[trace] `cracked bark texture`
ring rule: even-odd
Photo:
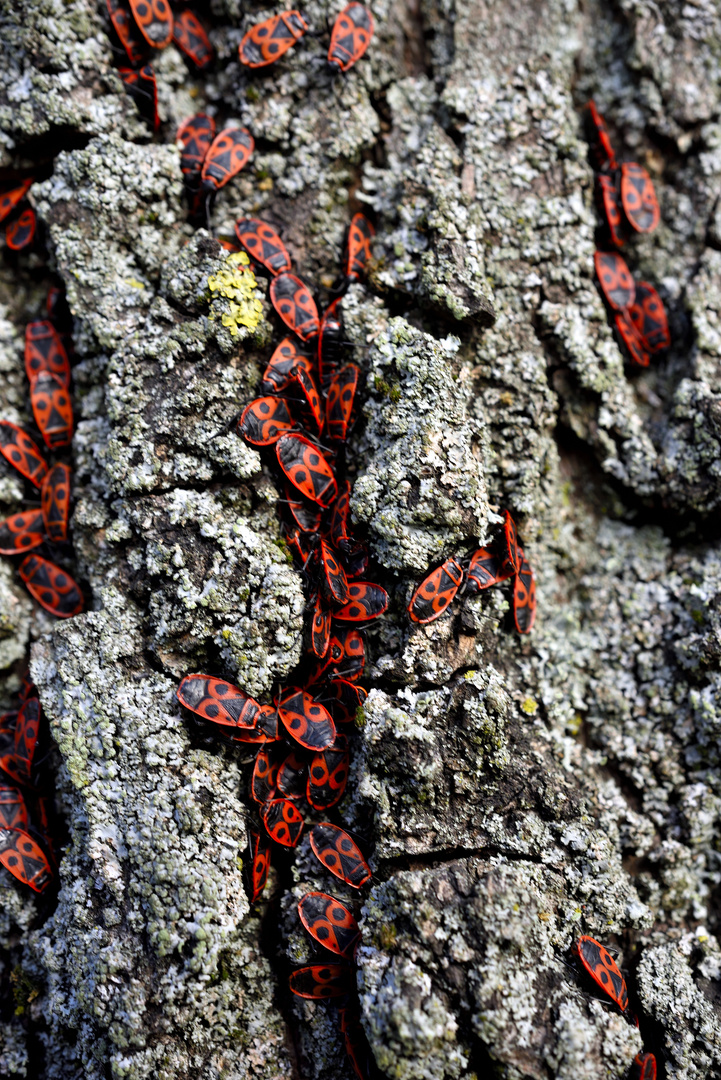
[[[33,607],[7,564],[0,566],[0,664],[6,696],[18,685],[12,666],[27,652],[57,747],[56,808],[68,828],[57,907],[49,914],[2,872],[0,1075],[60,1080],[226,1078],[345,1080],[350,1074],[331,1009],[288,998],[287,966],[310,955],[294,907],[305,890],[328,887],[304,840],[252,913],[241,883],[248,817],[248,761],[190,730],[173,699],[179,676],[209,667],[267,696],[300,656],[304,591],[279,538],[274,481],[233,430],[233,418],[253,394],[273,336],[270,321],[234,339],[207,281],[226,264],[220,245],[186,225],[175,128],[203,106],[250,127],[258,143],[252,165],[218,196],[213,232],[227,235],[239,215],[267,216],[281,229],[298,270],[322,290],[331,287],[350,208],[372,207],[379,233],[369,284],[353,286],[343,306],[366,378],[361,421],[350,440],[353,510],[393,604],[371,635],[365,722],[352,740],[352,775],[341,813],[371,847],[374,881],[363,903],[358,982],[362,1021],[380,1076],[401,1080],[624,1077],[643,1042],[673,1080],[721,1076],[720,774],[721,216],[721,19],[714,3],[437,0],[372,3],[378,29],[367,59],[333,84],[320,68],[323,40],[307,38],[265,77],[249,78],[234,59],[244,29],[271,10],[211,0],[216,66],[207,79],[192,73],[172,46],[156,57],[162,132],[152,140],[113,72],[104,5],[87,0],[4,0],[0,6],[0,165],[39,167],[45,179],[33,188],[53,269],[63,280],[76,323],[73,548],[93,609],[61,626]],[[627,373],[593,281],[595,210],[579,107],[592,95],[609,121],[618,152],[649,167],[662,203],[662,226],[631,246],[634,273],[657,283],[672,319],[673,349],[645,372]],[[464,600],[431,627],[409,627],[404,610],[413,584],[440,556],[466,552],[493,537],[502,506],[512,509],[538,578],[540,618],[529,640],[512,633],[504,591]],[[22,366],[22,327],[42,308],[42,269],[33,257],[0,267],[2,416],[28,421]],[[640,1032],[589,994],[567,961],[579,932],[598,936],[623,954]],[[22,486],[0,463],[0,498],[7,513],[21,508]],[[338,10],[312,0],[304,13],[317,29]],[[11,972],[23,993],[8,1007]]]

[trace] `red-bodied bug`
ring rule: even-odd
[[[254,729],[258,724],[261,706],[241,688],[220,679],[201,674],[192,674],[183,678],[176,695],[181,704],[204,719],[217,724],[237,728]]]
[[[332,375],[339,367],[343,349],[343,331],[342,312],[340,306],[342,298],[338,298],[330,304],[324,313],[319,327],[318,348],[318,368],[321,385],[325,388],[328,384]]]
[[[614,170],[618,167],[605,121],[597,109],[594,102],[590,101],[588,105],[588,110],[591,144],[598,168],[608,170]]]
[[[375,229],[363,214],[357,213],[352,218],[347,234],[344,258],[344,273],[347,281],[360,280],[365,274],[366,268],[371,256],[371,243],[375,235]]]
[[[61,379],[47,371],[43,371],[31,382],[30,401],[36,423],[45,443],[50,450],[69,445],[72,439],[73,425],[73,412],[69,391]]]
[[[617,965],[605,947],[589,936],[580,936],[574,946],[574,950],[584,968],[595,982],[611,999],[618,1006],[622,1013],[626,1013],[628,1009],[628,997],[626,983]]]
[[[251,782],[251,796],[257,802],[263,804],[277,797],[277,790],[278,762],[271,757],[271,753],[267,749],[263,748],[257,752]]]
[[[257,720],[257,726],[249,729],[239,728],[227,733],[230,741],[239,743],[260,745],[277,741],[282,737],[279,735],[277,710],[271,705],[260,705]]]
[[[616,331],[632,362],[644,368],[650,365],[650,356],[644,347],[644,343],[629,313],[624,312],[616,314],[614,322]]]
[[[629,309],[629,316],[634,326],[642,339],[644,347],[649,353],[659,352],[669,347],[670,343],[670,336],[665,308],[659,294],[653,286],[646,282],[637,282],[635,300]]]
[[[280,466],[287,478],[303,495],[323,508],[329,507],[337,496],[337,485],[332,469],[317,446],[304,436],[294,433],[289,433],[282,436],[276,444],[276,453]]]
[[[305,748],[314,751],[321,750],[333,744],[336,737],[335,725],[330,715],[323,705],[313,699],[310,694],[297,687],[288,687],[282,693],[277,702],[278,715],[290,737]]]
[[[646,169],[636,163],[623,163],[621,167],[621,200],[626,217],[631,227],[639,233],[649,233],[655,230],[660,220],[660,210],[652,181]]]
[[[266,223],[258,219],[250,218],[242,218],[235,223],[235,231],[239,241],[253,259],[263,266],[273,275],[289,271],[291,267],[290,257],[282,241],[274,229]]]
[[[297,800],[305,797],[306,785],[307,765],[305,761],[301,759],[295,751],[291,751],[279,766],[277,777],[278,790],[287,798]]]
[[[629,1080],[656,1080],[657,1076],[657,1068],[656,1059],[653,1053],[645,1052],[637,1055],[632,1064],[629,1076]]]
[[[507,509],[504,513],[504,544],[505,560],[510,566],[513,572],[518,573],[520,566],[520,560],[518,551],[517,532],[515,523],[509,511]]]
[[[349,834],[337,826],[330,823],[325,822],[312,827],[310,831],[310,844],[314,853],[323,866],[331,873],[354,888],[360,888],[371,879],[371,872],[359,849]]]
[[[343,551],[342,557],[346,572],[349,581],[355,581],[363,577],[367,570],[369,558],[367,546],[360,542],[354,542],[348,551]]]
[[[19,472],[39,488],[48,471],[47,465],[34,441],[20,428],[10,421],[0,420],[0,452],[6,459]]]
[[[167,0],[129,0],[130,6],[137,25],[142,35],[150,46],[157,49],[162,49],[170,43],[173,33],[173,15]]]
[[[50,320],[37,320],[26,324],[25,337],[24,360],[26,374],[31,385],[41,373],[48,372],[60,379],[67,388],[70,384],[71,370],[67,354],[59,335]]]
[[[49,539],[56,542],[66,541],[68,524],[70,493],[70,468],[63,464],[56,464],[48,473],[41,486],[41,504],[44,527]]]
[[[266,837],[256,829],[250,828],[249,833],[249,838],[251,869],[251,902],[255,902],[265,887],[270,867],[271,857],[271,848]]]
[[[349,587],[345,573],[332,548],[325,540],[321,540],[320,549],[321,565],[322,569],[321,584],[326,597],[331,602],[342,605],[350,598]]]
[[[157,131],[160,126],[160,120],[157,108],[157,86],[154,72],[151,65],[147,64],[137,70],[126,68],[118,68],[117,73],[123,82],[127,92],[132,98],[141,116],[153,126],[153,130]]]
[[[350,761],[347,740],[344,735],[338,735],[333,746],[312,756],[308,773],[306,795],[309,805],[315,809],[323,811],[331,808],[339,802],[346,789]]]
[[[344,480],[341,486],[339,494],[332,507],[329,530],[332,543],[338,549],[344,552],[349,550],[352,540],[348,532],[348,520],[350,512],[350,497],[352,489],[350,481]]]
[[[237,428],[245,439],[254,445],[265,446],[275,444],[282,435],[297,426],[291,415],[285,399],[273,396],[255,398],[243,411]]]
[[[349,1018],[346,1022],[343,1032],[346,1051],[354,1071],[359,1080],[370,1080],[371,1075],[370,1054],[361,1024],[356,1018]]]
[[[319,965],[315,964],[298,969],[292,972],[289,979],[290,990],[297,996],[314,1000],[323,1000],[342,997],[351,992],[352,984],[349,968],[343,965],[335,964]]]
[[[597,178],[597,201],[612,243],[617,247],[622,247],[629,237],[629,231],[623,215],[620,192],[616,178],[601,174]]]
[[[296,275],[284,273],[277,276],[271,281],[269,294],[272,305],[285,324],[305,342],[320,332],[320,323],[317,307],[308,287]]]
[[[194,64],[200,70],[207,68],[213,60],[213,49],[207,34],[197,16],[192,11],[184,11],[175,16],[172,37],[173,41],[180,49]]]
[[[595,269],[603,295],[610,307],[617,311],[623,311],[633,304],[635,297],[635,287],[632,276],[627,265],[620,255],[613,253],[596,251],[594,257]]]
[[[358,708],[363,706],[367,697],[367,693],[364,688],[338,675],[331,675],[323,692],[323,699],[336,722],[352,722],[356,717]]]
[[[285,490],[285,501],[295,522],[302,531],[308,533],[316,533],[320,528],[323,513],[318,506],[298,496],[287,484]]]
[[[261,812],[261,817],[269,836],[276,842],[285,847],[294,848],[297,844],[303,831],[304,821],[302,816],[292,800],[286,799],[272,799],[263,805]]]
[[[348,364],[330,376],[326,401],[326,421],[328,433],[330,438],[341,441],[345,441],[350,423],[360,372],[359,368],[354,364]]]
[[[0,194],[0,222],[4,221],[26,195],[33,182],[33,178],[24,180],[19,186],[7,190]]]
[[[35,891],[39,893],[45,889],[52,879],[53,875],[49,861],[40,847],[28,833],[20,829],[0,830],[0,863],[20,882],[28,885]]]
[[[28,555],[19,566],[19,573],[32,597],[47,610],[58,617],[67,618],[77,615],[83,609],[83,597],[77,585],[67,572],[50,561],[35,555]]]
[[[291,551],[298,557],[301,569],[305,570],[314,554],[313,538],[303,534],[298,528],[291,530],[286,530],[285,535],[286,542]]]
[[[365,664],[365,638],[363,632],[352,626],[339,626],[334,628],[331,637],[330,649],[333,654],[332,660],[340,675],[345,679],[351,682],[357,681],[362,675]],[[340,650],[340,658],[335,654]]]
[[[254,150],[254,141],[250,133],[243,127],[222,130],[216,137],[210,147],[204,161],[201,174],[202,190],[206,193],[216,192],[220,189],[242,170],[249,160]]]
[[[15,828],[26,829],[28,822],[28,813],[22,795],[16,787],[0,786],[0,830]]]
[[[6,225],[6,244],[12,250],[19,251],[29,246],[33,241],[35,236],[37,223],[36,214],[32,207],[26,207],[17,219]]]
[[[295,342],[290,338],[285,338],[278,345],[272,355],[263,376],[262,388],[267,393],[284,391],[295,378],[295,368],[300,365],[311,371],[312,364],[308,357],[298,352],[298,348]]]
[[[311,412],[318,431],[322,431],[325,417],[323,403],[311,370],[305,366],[297,365],[294,372],[294,378],[302,393],[304,400]]]
[[[332,616],[334,620],[361,622],[377,618],[387,610],[388,604],[388,593],[380,586],[371,582],[350,582],[349,587],[349,600],[343,607],[333,612]]]
[[[369,9],[355,0],[338,15],[333,26],[328,54],[328,64],[334,69],[347,72],[366,52],[374,31],[374,21]]]
[[[326,894],[318,892],[311,892],[304,895],[298,905],[298,911],[301,922],[312,938],[325,948],[339,956],[346,958],[350,956],[360,936],[360,931],[356,920],[352,914],[341,902]]]
[[[251,27],[245,34],[239,46],[239,58],[241,63],[253,69],[265,67],[273,63],[293,47],[296,42],[302,38],[309,28],[298,10],[290,10],[269,18]]]
[[[513,606],[514,620],[517,631],[522,634],[529,633],[532,629],[535,621],[536,609],[536,588],[534,572],[523,551],[520,547],[519,554],[520,568],[514,579]]]
[[[12,751],[0,757],[0,768],[17,783],[26,784],[30,782],[33,758],[39,734],[40,718],[40,704],[38,698],[29,698],[21,707],[16,718]]]
[[[181,153],[181,170],[186,179],[193,181],[200,176],[201,170],[209,149],[215,137],[216,126],[213,118],[207,114],[199,113],[184,122],[178,130],[176,141],[180,145]]]
[[[414,592],[408,605],[408,614],[412,621],[424,624],[432,622],[442,614],[454,599],[463,581],[464,574],[461,566],[453,559],[448,559],[425,578]]]
[[[108,13],[117,36],[126,52],[130,64],[134,66],[141,64],[147,50],[147,44],[134,19],[129,4],[124,0],[107,0]]]
[[[327,655],[329,646],[331,618],[330,613],[323,602],[322,597],[318,593],[314,604],[311,631],[311,648],[316,657],[322,659]]]
[[[31,510],[14,514],[0,522],[0,554],[7,555],[13,555],[39,546],[45,540],[43,516],[41,510]]]
[[[485,548],[481,548],[474,552],[471,558],[467,575],[467,592],[471,595],[506,580],[512,576],[513,572],[507,560],[503,560],[497,555]]]

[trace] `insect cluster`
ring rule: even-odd
[[[638,1020],[629,1008],[628,993],[625,980],[616,963],[606,948],[592,937],[584,935],[578,938],[574,944],[573,951],[585,971],[606,996],[615,1004],[626,1018],[638,1028]],[[630,1080],[656,1080],[657,1072],[656,1059],[652,1052],[643,1052],[636,1056],[631,1069]]]
[[[655,230],[660,220],[660,211],[652,181],[646,169],[634,162],[617,163],[605,122],[592,101],[588,104],[587,123],[592,156],[596,167],[596,191],[597,203],[602,220],[604,240],[614,248],[623,247],[634,233],[645,234]],[[594,257],[596,273],[603,297],[610,311],[616,333],[634,365],[649,366],[651,356],[665,350],[671,344],[666,312],[662,301],[653,285],[644,281],[635,282],[625,260],[615,251],[597,250]]]
[[[425,578],[413,593],[407,609],[411,621],[423,624],[431,623],[446,610],[465,583],[465,591],[471,595],[513,578],[512,606],[516,630],[522,634],[529,633],[534,626],[536,611],[536,589],[534,572],[523,550],[518,543],[516,527],[510,512],[505,510],[503,534],[493,549],[479,548],[467,560],[448,559]]]
[[[308,32],[309,28],[298,10],[290,10],[273,16],[251,27],[244,36],[239,47],[239,59],[242,64],[252,69],[258,69],[271,65],[289,50]],[[337,16],[331,31],[327,62],[332,71],[346,72],[363,56],[368,47],[374,31],[374,20],[368,8],[354,0]]]
[[[41,724],[41,709],[36,687],[26,678],[21,691],[18,708],[0,715],[0,863],[19,881],[39,893],[44,891],[54,878],[56,863],[49,834],[48,801],[39,782],[39,772],[34,762]]]

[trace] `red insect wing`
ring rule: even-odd
[[[363,214],[358,213],[353,216],[348,231],[344,261],[344,269],[346,278],[350,280],[357,280],[363,277],[368,263],[371,257],[371,243],[375,235],[375,229]]]
[[[650,362],[650,357],[644,346],[644,342],[632,320],[631,315],[624,312],[616,314],[614,322],[616,330],[623,344],[627,350],[633,363],[646,368]]]
[[[366,52],[374,30],[374,20],[368,8],[357,2],[352,2],[337,17],[333,26],[328,54],[328,63],[344,72],[348,71]]]
[[[29,776],[39,733],[40,721],[40,703],[38,698],[30,698],[23,705],[19,711],[16,722],[15,729],[14,749],[16,758],[27,763],[27,772]]]
[[[332,645],[338,644],[342,650],[343,655],[341,660],[335,663],[340,669],[338,673],[345,679],[351,682],[355,682],[362,676],[365,665],[365,636],[363,632],[354,627],[337,627],[332,636]]]
[[[283,434],[296,427],[285,399],[273,396],[255,398],[244,410],[238,425],[238,429],[245,439],[253,445],[274,445]]]
[[[274,308],[286,325],[304,341],[308,340],[320,332],[320,322],[316,304],[307,286],[295,275],[288,273],[283,273],[274,278],[270,285],[269,295]]]
[[[283,846],[293,848],[297,845],[303,830],[304,822],[303,818],[292,800],[286,799],[273,799],[263,805],[261,812],[261,816],[266,829],[271,839]]]
[[[320,323],[318,342],[318,367],[321,385],[326,388],[332,375],[339,365],[343,346],[343,334],[342,311],[340,306],[342,298],[338,298],[327,308]]]
[[[16,220],[6,226],[6,244],[12,250],[19,251],[29,246],[34,240],[37,222],[35,211],[31,207],[25,208]]]
[[[323,404],[312,373],[306,366],[297,366],[294,372],[294,378],[301,390],[306,403],[311,410],[316,427],[321,431],[324,423],[324,413]]]
[[[275,742],[279,740],[277,711],[273,705],[260,705],[256,727],[250,729],[238,728],[229,733],[230,741],[254,745],[258,745]]]
[[[173,16],[167,0],[129,0],[130,6],[138,28],[148,44],[154,48],[161,49],[170,43],[173,33]]]
[[[326,420],[328,432],[331,438],[342,441],[346,439],[352,413],[360,372],[359,368],[354,364],[348,364],[331,376],[329,382],[326,403]]]
[[[264,267],[273,275],[291,270],[291,261],[288,253],[281,239],[271,226],[258,219],[250,218],[238,219],[235,225],[235,231],[239,241],[249,254],[253,258]]]
[[[635,288],[632,276],[624,260],[616,253],[601,252],[597,251],[594,256],[595,269],[603,295],[610,307],[617,311],[622,311],[634,303],[635,296]]]
[[[41,373],[48,372],[60,379],[66,388],[70,386],[71,370],[67,354],[59,335],[50,320],[38,320],[26,324],[24,358],[26,374],[31,385]]]
[[[312,366],[309,358],[299,352],[295,343],[291,338],[284,338],[276,348],[263,375],[263,390],[267,393],[284,391],[295,378],[295,367],[303,366],[310,371]]]
[[[313,652],[320,660],[326,656],[329,647],[331,619],[330,612],[325,606],[320,595],[317,595],[314,607],[311,634],[311,647]]]
[[[26,829],[28,824],[28,813],[21,792],[14,787],[0,786],[0,831],[14,828]]]
[[[637,1055],[633,1062],[629,1076],[629,1080],[656,1080],[657,1076],[657,1066],[654,1054],[649,1052],[645,1052]]]
[[[308,27],[298,11],[290,10],[262,21],[249,29],[244,36],[239,47],[239,58],[241,63],[252,68],[260,68],[273,63],[288,51],[307,31]]]
[[[196,15],[189,11],[184,11],[175,16],[172,37],[174,42],[189,59],[201,70],[207,67],[213,61],[213,49],[207,34]]]
[[[257,802],[263,804],[277,797],[277,790],[278,762],[272,759],[271,755],[267,749],[263,748],[258,751],[255,761],[251,782],[251,796]]]
[[[19,881],[30,886],[35,892],[42,892],[53,878],[51,866],[42,850],[28,833],[20,829],[10,830],[0,830],[0,863]]]
[[[190,674],[182,680],[177,692],[177,698],[181,704],[204,719],[216,724],[237,728],[254,729],[258,723],[261,706],[241,688],[219,679],[201,674]]]
[[[55,464],[45,478],[41,487],[41,495],[42,519],[45,530],[50,540],[58,542],[64,541],[67,537],[70,495],[70,468],[63,464]]]
[[[660,352],[670,345],[670,336],[665,308],[659,295],[653,286],[646,282],[637,282],[635,301],[629,308],[630,319],[642,340],[644,349],[650,353]]]
[[[652,181],[646,169],[636,163],[624,163],[621,167],[621,199],[624,211],[631,227],[639,233],[649,233],[655,230],[660,220],[660,210]]]
[[[356,920],[350,911],[341,902],[326,894],[318,892],[311,892],[304,895],[298,905],[298,911],[301,922],[310,935],[322,946],[337,955],[348,958],[360,936],[360,931]]]
[[[313,965],[298,969],[292,972],[289,979],[289,985],[292,992],[297,996],[314,1000],[325,1000],[344,996],[350,992],[351,988],[350,969],[342,965],[336,964]]]
[[[249,829],[249,838],[251,861],[251,902],[255,902],[262,892],[266,884],[270,867],[271,855],[271,848],[266,837],[255,829]]]
[[[138,70],[123,68],[118,68],[117,73],[123,82],[127,92],[132,98],[138,110],[145,120],[152,124],[154,131],[159,130],[160,120],[157,108],[157,86],[154,72],[151,66],[147,64]]]
[[[514,619],[517,631],[522,634],[529,633],[532,629],[535,621],[536,609],[536,589],[534,572],[523,551],[519,547],[520,569],[516,575],[514,583],[513,604]]]
[[[628,995],[625,981],[618,967],[608,951],[594,939],[588,936],[580,936],[575,945],[575,951],[583,966],[594,981],[618,1006],[622,1012],[626,1012],[628,1005]]]
[[[468,573],[468,586],[467,590],[470,595],[506,580],[511,577],[513,572],[509,565],[488,549],[480,548],[471,557]]]
[[[342,551],[347,551],[351,539],[347,530],[350,507],[351,483],[346,479],[342,485],[338,496],[333,504],[329,529],[331,540],[334,546]]]
[[[589,114],[590,140],[597,164],[600,169],[614,170],[617,166],[615,155],[611,143],[606,124],[592,100],[588,103]]]
[[[216,125],[214,119],[209,115],[201,113],[190,118],[179,129],[175,141],[180,144],[181,154],[181,170],[187,178],[195,178],[200,175],[206,156],[215,136]]]
[[[32,178],[25,180],[18,186],[5,191],[0,195],[0,222],[4,221],[26,195],[33,182]]]
[[[324,690],[324,699],[328,704],[329,711],[338,722],[349,722],[355,719],[358,708],[363,706],[367,697],[367,693],[363,688],[340,676],[334,675],[329,677],[328,683]]]
[[[285,494],[285,499],[294,520],[303,533],[316,533],[320,528],[322,517],[322,511],[315,505],[298,496],[287,484]]]
[[[218,134],[211,145],[206,156],[201,173],[202,187],[205,192],[218,191],[244,168],[253,153],[254,141],[250,133],[244,128],[225,129]]]
[[[307,566],[314,554],[314,549],[312,543],[312,539],[304,535],[299,529],[290,531],[286,531],[286,541],[290,549],[298,558],[302,569],[306,569]]]
[[[297,800],[305,796],[307,767],[306,762],[299,758],[295,751],[292,751],[285,759],[279,767],[278,772],[278,790],[287,798]]]
[[[449,559],[427,576],[416,589],[408,605],[409,616],[412,621],[425,624],[433,621],[443,613],[454,599],[463,581],[463,569],[454,559]]]
[[[307,498],[325,508],[331,505],[337,494],[337,485],[332,469],[321,452],[310,440],[299,434],[291,433],[282,436],[276,444],[276,454],[280,465],[288,480]]]
[[[308,803],[316,810],[326,810],[336,805],[343,796],[347,783],[350,760],[347,741],[343,735],[338,735],[336,741],[332,747],[313,755],[309,768],[306,792]]]
[[[147,47],[146,41],[140,32],[132,15],[129,3],[124,0],[107,0],[107,7],[110,19],[117,35],[126,52],[131,65],[136,66],[142,63]]]
[[[0,522],[0,554],[7,555],[13,555],[39,546],[45,540],[42,510],[31,510],[12,515]]]
[[[72,403],[69,392],[62,380],[46,371],[42,371],[32,382],[30,390],[30,401],[36,423],[48,448],[53,449],[69,445],[72,439],[73,423]]]
[[[611,242],[617,247],[623,246],[630,236],[622,211],[620,192],[616,179],[605,175],[598,175],[597,180],[597,200],[600,211],[604,219]]]
[[[36,555],[28,555],[19,566],[19,573],[32,597],[43,607],[58,617],[69,618],[79,613],[83,607],[83,597],[77,585],[67,572],[48,560]]]
[[[311,750],[321,750],[333,744],[336,737],[335,725],[330,715],[323,705],[313,699],[310,694],[296,687],[289,687],[284,690],[277,703],[278,714],[280,719],[291,738],[305,748]]]
[[[377,618],[387,610],[388,604],[388,594],[382,587],[370,582],[351,582],[349,586],[349,600],[343,607],[333,612],[333,619],[344,621],[360,622]]]
[[[325,540],[321,540],[320,549],[322,572],[322,586],[328,600],[336,604],[344,604],[350,597],[349,587],[345,573],[332,548]]]
[[[48,467],[36,444],[21,428],[9,421],[0,420],[0,452],[12,466],[39,488],[48,471]]]
[[[370,880],[371,872],[359,849],[347,832],[332,824],[326,822],[312,827],[310,831],[310,844],[315,855],[327,870],[354,888],[360,888]]]
[[[507,509],[504,513],[504,546],[505,558],[512,568],[513,572],[518,572],[520,565],[520,561],[518,553],[517,532],[515,523],[509,511]]]

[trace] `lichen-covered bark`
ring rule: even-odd
[[[175,128],[200,107],[249,126],[258,144],[252,164],[215,200],[212,234],[230,234],[239,215],[267,216],[281,230],[297,268],[328,298],[350,209],[370,206],[379,232],[368,284],[354,284],[344,301],[347,334],[365,375],[360,420],[348,442],[353,514],[392,606],[370,635],[369,697],[352,745],[351,780],[340,813],[372,850],[373,882],[363,901],[357,976],[362,1021],[380,1075],[395,1080],[623,1078],[642,1044],[656,1053],[669,1079],[721,1077],[719,901],[721,578],[717,517],[721,492],[721,123],[720,23],[714,5],[453,0],[371,4],[378,26],[370,53],[346,78],[331,82],[322,69],[323,38],[307,38],[263,78],[249,78],[234,58],[244,28],[271,12],[219,0],[209,6],[217,64],[207,78],[192,73],[173,46],[156,57],[162,133],[153,141],[113,70],[103,3],[5,1],[0,7],[2,165],[36,165],[44,178],[33,190],[53,271],[63,280],[75,321],[74,553],[94,609],[61,626],[32,606],[8,563],[0,565],[0,671],[5,695],[17,687],[16,662],[31,648],[31,667],[56,744],[56,809],[67,829],[57,906],[51,914],[3,873],[0,918],[0,1075],[69,1080],[214,1077],[346,1079],[350,1074],[332,1009],[288,998],[287,966],[311,955],[294,907],[305,890],[329,887],[303,839],[292,863],[280,860],[263,904],[251,911],[241,878],[249,813],[247,760],[205,737],[180,716],[173,693],[182,674],[211,666],[266,700],[300,657],[305,591],[279,535],[275,481],[233,429],[275,341],[264,280],[258,278],[259,325],[230,332],[227,303],[208,284],[230,265],[210,233],[187,225]],[[634,273],[657,283],[670,314],[673,348],[646,371],[628,373],[593,281],[593,181],[578,110],[591,95],[608,118],[619,154],[650,169],[662,204],[661,228],[631,245]],[[462,598],[435,624],[410,627],[405,612],[412,584],[441,557],[466,553],[495,536],[502,507],[512,509],[539,580],[539,620],[528,640],[512,632],[506,591]],[[2,417],[28,421],[21,333],[43,304],[39,262],[0,266]],[[579,932],[605,940],[623,955],[639,1030],[591,996],[568,960]],[[0,462],[0,501],[9,511],[21,508],[22,486]],[[317,30],[338,9],[312,1],[304,14]]]

